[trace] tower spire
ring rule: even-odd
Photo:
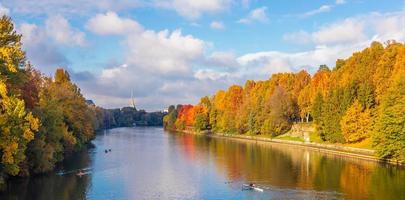
[[[130,106],[135,109],[136,109],[135,105],[135,101],[133,95],[133,91],[131,91],[131,100],[130,104],[132,104]]]

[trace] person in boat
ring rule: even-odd
[[[253,188],[257,186],[253,183],[251,183],[250,182],[249,187]]]
[[[79,173],[76,173],[78,174],[76,175],[80,177],[84,175],[84,174],[83,170],[79,170]]]
[[[106,148],[105,153],[108,153],[108,150]]]

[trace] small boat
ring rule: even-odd
[[[84,176],[85,175],[87,174],[81,171],[76,174],[76,175],[80,177]]]
[[[85,172],[81,171],[76,174],[78,177],[83,177],[81,176],[87,175],[91,173],[91,171],[83,171]]]
[[[255,190],[261,192],[265,191],[263,189],[258,187],[253,184],[243,184],[243,188],[241,189],[246,190]]]

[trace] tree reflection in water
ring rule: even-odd
[[[255,182],[272,191],[272,197],[286,197],[291,196],[295,198],[320,197],[336,197],[341,195],[345,198],[354,199],[397,199],[401,197],[405,198],[405,171],[402,167],[392,166],[364,160],[321,153],[300,147],[251,141],[246,141],[223,138],[216,138],[187,134],[175,133],[174,137],[184,146],[184,153],[188,159],[198,160],[202,164],[214,163],[219,173],[226,175],[230,183],[242,183]]]
[[[76,176],[77,169],[88,168],[91,164],[90,156],[92,151],[83,150],[72,155],[67,158],[64,163],[61,164],[60,169],[61,170],[72,172],[64,175],[59,175],[53,172],[24,179],[18,179],[10,181],[9,186],[8,184],[7,196],[3,197],[0,194],[0,199],[10,199],[55,200],[86,199],[87,190],[89,189],[91,180],[91,174],[80,177]]]

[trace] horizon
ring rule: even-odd
[[[187,2],[182,0],[128,1],[114,1],[91,2],[86,0],[60,1],[25,2],[21,0],[5,0],[0,5],[0,14],[6,14],[12,18],[19,33],[23,35],[23,47],[30,62],[45,75],[52,75],[58,66],[68,70],[72,79],[81,89],[86,99],[93,100],[95,104],[107,108],[120,108],[130,105],[132,90],[137,108],[152,111],[162,110],[173,104],[196,104],[202,96],[212,95],[218,89],[225,89],[234,84],[242,85],[246,80],[265,80],[275,73],[305,70],[312,74],[323,64],[333,68],[337,59],[341,58],[345,59],[353,53],[369,46],[372,41],[385,42],[389,40],[405,42],[405,18],[404,1],[395,1],[385,2],[383,6],[377,1],[346,0],[326,1],[296,1],[297,6],[291,7],[286,2],[237,0],[212,0]]]

